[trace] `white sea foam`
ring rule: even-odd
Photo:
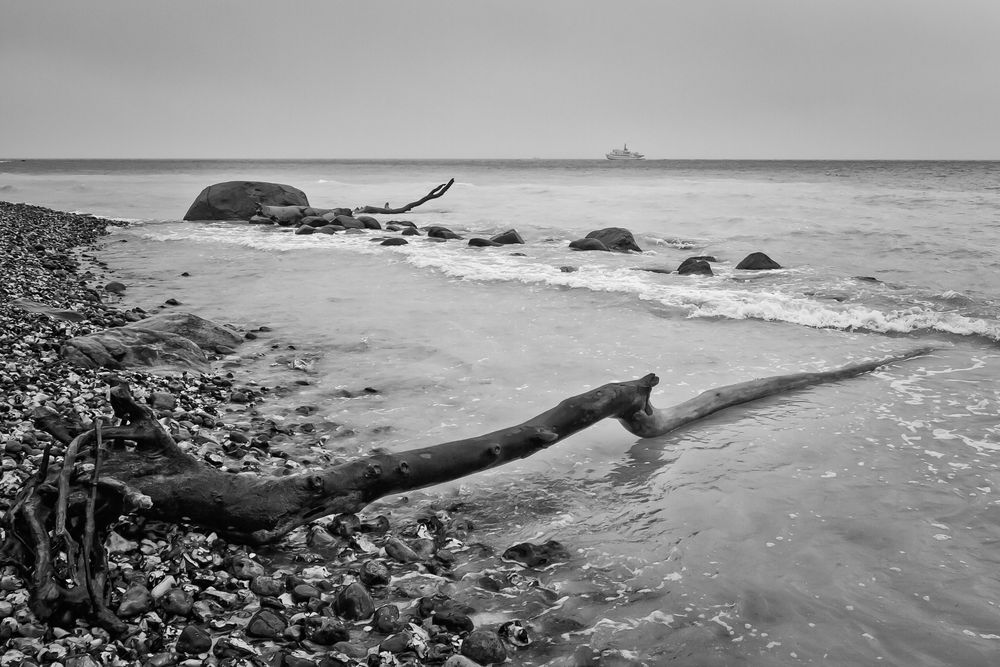
[[[419,237],[406,246],[383,247],[372,241],[372,234],[302,235],[268,229],[235,228],[230,223],[202,225],[154,225],[136,231],[146,237],[164,241],[179,240],[233,244],[270,252],[290,252],[321,248],[391,257],[421,269],[435,271],[454,279],[489,282],[509,282],[634,295],[637,300],[658,305],[688,317],[757,320],[788,323],[815,328],[828,328],[886,333],[938,332],[1000,341],[1000,322],[970,317],[951,311],[938,311],[922,305],[890,310],[863,303],[844,303],[797,294],[792,287],[810,278],[802,268],[756,274],[757,280],[733,282],[733,271],[722,269],[719,276],[705,278],[659,274],[633,270],[643,257],[603,253],[566,253],[566,239],[553,239],[547,243],[517,247],[529,256],[512,256],[513,249],[471,249],[461,242],[433,243]],[[574,270],[563,270],[569,264]]]

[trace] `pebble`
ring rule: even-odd
[[[387,555],[396,560],[403,563],[418,562],[420,558],[414,550],[401,540],[395,537],[390,537],[386,542],[384,548]]]
[[[246,632],[248,636],[266,638],[272,639],[280,637],[284,631],[288,626],[288,622],[281,614],[269,609],[262,609],[253,615],[247,625]]]
[[[371,595],[363,584],[355,582],[344,588],[337,596],[335,603],[335,610],[338,615],[349,620],[361,620],[371,617],[375,610],[374,602]]]
[[[461,650],[462,655],[482,665],[487,665],[504,662],[507,658],[507,651],[503,642],[494,630],[482,629],[474,630],[463,640]]]
[[[386,604],[375,611],[373,619],[373,627],[379,632],[386,634],[390,634],[396,632],[400,629],[400,610],[395,604]]]
[[[347,627],[342,621],[336,619],[321,617],[317,617],[307,630],[306,636],[309,640],[322,645],[332,645],[342,641],[346,641],[350,639],[350,633]]]
[[[239,557],[234,559],[229,571],[236,579],[248,581],[265,574],[265,570],[261,564],[248,557]]]
[[[479,663],[463,655],[452,655],[443,663],[443,667],[482,667]]]
[[[175,650],[180,653],[195,654],[206,652],[212,647],[212,638],[206,630],[196,625],[188,625],[182,630],[180,635],[177,640]]]
[[[172,588],[164,594],[160,602],[160,607],[163,612],[167,614],[185,617],[191,613],[194,603],[192,596],[184,590],[177,588]]]
[[[388,585],[391,580],[391,574],[389,569],[384,562],[377,560],[368,560],[363,563],[359,569],[359,577],[362,583],[369,587],[382,586]]]
[[[279,596],[285,589],[284,584],[270,576],[265,575],[261,575],[253,578],[250,583],[250,590],[259,596],[275,597]]]
[[[142,614],[151,609],[153,603],[153,599],[148,588],[142,585],[133,585],[128,588],[124,594],[117,610],[117,616],[124,618],[131,618]]]
[[[292,599],[297,602],[305,602],[313,598],[319,598],[320,592],[314,585],[303,583],[295,586],[291,592]]]

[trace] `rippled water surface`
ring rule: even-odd
[[[469,436],[518,423],[589,387],[657,372],[656,405],[675,404],[709,388],[763,376],[829,368],[934,342],[937,352],[864,376],[734,408],[657,439],[637,439],[609,421],[526,460],[412,495],[412,506],[461,497],[476,527],[473,538],[501,551],[515,542],[557,540],[570,549],[570,560],[531,574],[560,601],[525,605],[467,590],[488,619],[523,617],[549,639],[522,655],[524,664],[565,664],[577,646],[617,650],[651,664],[823,664],[991,665],[1000,653],[997,493],[1000,249],[1000,168],[994,163],[659,163],[616,165],[595,162],[177,163],[0,163],[4,198],[138,220],[101,254],[129,283],[129,299],[150,309],[172,296],[202,315],[244,326],[270,325],[269,337],[245,348],[240,373],[283,381],[297,362],[313,383],[272,406],[320,405],[314,418],[330,449],[346,456],[379,447],[398,450]],[[522,247],[476,250],[459,241],[381,248],[366,235],[302,236],[240,225],[178,222],[198,190],[213,182],[254,177],[296,185],[318,206],[410,201],[451,176],[458,182],[446,195],[405,217],[419,224],[444,224],[470,237],[516,227],[529,243]],[[566,242],[606,225],[629,227],[647,252],[640,255],[570,252]],[[715,276],[695,278],[634,270],[673,267],[690,255],[713,255]],[[764,250],[785,268],[755,275],[733,268],[746,253]],[[380,393],[346,400],[337,392],[366,386]]]

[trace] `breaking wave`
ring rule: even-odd
[[[637,270],[637,264],[656,260],[654,252],[642,256],[605,253],[566,252],[567,239],[553,238],[529,245],[474,249],[461,242],[435,243],[419,236],[408,245],[387,247],[377,244],[378,234],[301,235],[269,229],[234,229],[232,225],[218,224],[198,226],[168,224],[140,226],[132,232],[159,241],[183,240],[219,244],[233,244],[262,251],[289,253],[320,249],[377,255],[406,263],[418,269],[434,271],[453,279],[481,282],[505,282],[630,295],[667,316],[755,320],[786,323],[809,327],[896,334],[927,333],[977,337],[1000,343],[1000,321],[967,316],[953,310],[930,308],[915,291],[912,298],[892,307],[876,303],[860,288],[836,299],[815,298],[829,285],[816,283],[825,279],[804,269],[789,269],[738,277],[731,268],[719,267],[713,277],[682,276]],[[837,289],[843,292],[846,283],[838,278]]]

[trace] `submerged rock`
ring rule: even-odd
[[[569,243],[569,248],[581,251],[600,251],[609,252],[610,248],[600,240],[591,238],[577,239]]]
[[[472,247],[498,247],[504,244],[481,238],[473,238],[469,240],[468,245]]]
[[[507,549],[502,555],[504,559],[517,561],[529,567],[545,566],[554,562],[562,561],[569,558],[569,552],[562,544],[554,540],[550,540],[543,544],[539,545],[527,542],[517,544]]]
[[[160,314],[123,326],[68,340],[61,348],[60,354],[70,364],[85,368],[110,368],[114,369],[143,368],[152,372],[191,370],[207,373],[211,366],[203,351],[215,352],[220,347],[231,348],[239,345],[242,339],[237,332],[189,313],[176,312]]]
[[[430,226],[425,228],[428,238],[449,239],[461,239],[462,237],[446,227],[438,226]]]
[[[43,314],[54,319],[75,322],[81,322],[86,319],[85,315],[79,312],[73,310],[53,308],[41,303],[36,302],[25,299],[14,299],[11,304],[28,312]]]

